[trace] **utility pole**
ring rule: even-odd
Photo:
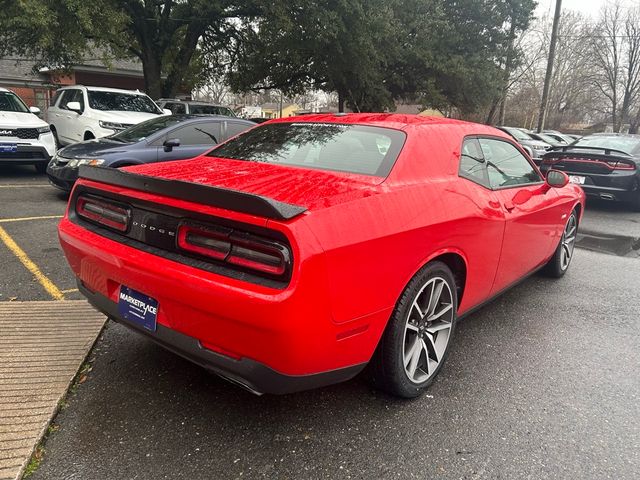
[[[561,6],[562,0],[556,0],[555,12],[553,21],[547,66],[541,102],[539,114],[537,130],[539,134],[544,128],[546,120],[548,96],[549,93],[555,55],[555,50],[561,12]]]

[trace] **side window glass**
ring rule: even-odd
[[[58,96],[60,99],[58,106],[61,110],[62,109],[66,110],[66,104],[71,100],[69,100],[71,97],[73,93],[71,90],[65,90],[61,92]]]
[[[488,176],[487,168],[479,141],[475,138],[464,140],[461,152],[459,171],[460,176],[491,189]]]
[[[226,122],[227,126],[226,127],[226,131],[225,140],[229,138],[233,137],[247,130],[252,127],[252,125],[243,123],[235,122]]]
[[[173,131],[167,135],[167,138],[175,138],[180,139],[181,146],[196,145],[215,145],[218,139],[210,129],[207,129],[204,124],[194,124],[179,128]]]
[[[50,102],[50,106],[55,106],[58,100],[63,92],[57,91],[56,91],[53,96],[51,96]]]
[[[186,112],[185,104],[181,103],[168,103],[163,107],[171,110],[172,114],[185,114]]]
[[[540,176],[528,161],[515,146],[507,142],[495,139],[481,138],[479,141],[485,160],[491,188],[501,188],[526,184],[541,182],[542,180]]]
[[[72,99],[68,101],[74,101],[79,102],[81,107],[81,111],[84,112],[85,108],[85,105],[83,93],[81,90],[74,90],[74,93]]]

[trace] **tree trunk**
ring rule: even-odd
[[[157,99],[162,97],[162,84],[161,71],[162,67],[160,57],[146,52],[145,53],[142,60],[146,94],[147,93],[152,99]]]
[[[339,113],[344,113],[345,101],[345,97],[343,93],[339,91],[338,94],[338,109]]]

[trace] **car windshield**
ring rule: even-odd
[[[530,140],[533,138],[521,130],[514,128],[505,128],[508,132],[510,134],[516,139],[519,140]]]
[[[138,112],[158,114],[162,113],[154,102],[148,96],[141,94],[131,94],[119,92],[103,91],[88,91],[89,104],[92,109],[104,111],[123,111]]]
[[[23,113],[28,113],[30,112],[26,105],[22,101],[17,95],[11,92],[0,92],[0,111],[16,112]]]
[[[550,144],[554,144],[561,143],[559,140],[549,135],[541,133],[537,133],[539,134],[536,134],[539,139],[545,142]]]
[[[241,160],[337,171],[379,176],[385,176],[389,173],[399,154],[405,139],[405,132],[379,127],[325,123],[310,123],[303,122],[268,124],[251,130],[233,139],[210,152],[208,156]]]
[[[592,147],[607,148],[624,152],[630,154],[640,154],[640,135],[636,136],[605,136],[595,135],[593,136],[583,137],[572,146],[577,147]]]
[[[163,116],[154,118],[128,128],[108,138],[125,143],[135,143],[141,141],[155,133],[178,124],[185,121],[187,117],[181,116]]]
[[[189,109],[189,113],[194,114],[220,115],[232,117],[236,116],[231,109],[225,107],[210,105],[205,105],[191,104]]]

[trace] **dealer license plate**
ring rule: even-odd
[[[156,324],[158,305],[158,301],[142,293],[123,285],[120,289],[118,303],[118,311],[121,317],[125,319],[141,326],[145,329],[154,332],[156,331]]]
[[[569,181],[572,183],[582,185],[585,183],[585,178],[587,177],[575,175],[570,175],[569,177]]]
[[[3,153],[13,153],[17,152],[17,144],[9,144],[3,143],[5,144],[0,144],[0,152]]]

